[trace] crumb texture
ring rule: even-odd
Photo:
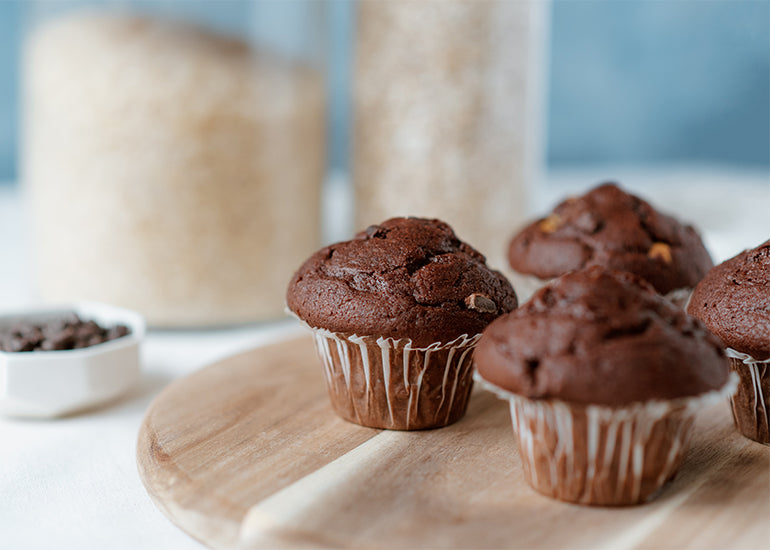
[[[688,312],[699,319],[729,347],[752,356],[757,359],[770,359],[770,239],[756,248],[746,250],[712,269],[696,288],[689,303]]]

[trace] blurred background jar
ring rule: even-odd
[[[27,4],[29,22],[24,55],[24,106],[21,178],[30,200],[37,285],[42,299],[53,301],[97,300],[137,309],[156,327],[186,327],[230,324],[282,317],[285,285],[297,265],[319,245],[320,190],[325,173],[325,3],[313,0],[208,2],[35,2]]]
[[[484,253],[495,268],[505,267],[506,236],[522,222],[527,209],[527,192],[542,170],[541,115],[544,90],[547,2],[479,1],[362,0],[359,4],[354,87],[353,177],[355,182],[357,227],[365,227],[394,215],[436,216],[451,224],[459,236]]]

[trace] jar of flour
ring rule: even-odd
[[[103,10],[105,3],[92,3],[95,9],[65,10],[36,16],[25,47],[24,120],[22,179],[31,204],[37,285],[42,298],[54,301],[96,300],[140,310],[155,327],[188,327],[230,324],[275,318],[283,314],[285,284],[300,261],[319,246],[319,196],[325,169],[323,47],[322,4],[311,1],[289,3],[135,2],[135,11]],[[38,2],[50,10],[61,7],[61,3]]]

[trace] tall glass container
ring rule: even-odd
[[[42,298],[54,301],[98,300],[140,310],[156,327],[184,327],[238,323],[279,317],[283,310],[285,285],[298,263],[318,246],[320,190],[325,170],[325,3],[312,0],[286,2],[193,0],[185,2],[32,2],[24,62],[25,73],[22,178],[31,202],[37,283]]]
[[[363,0],[359,3],[354,88],[354,172],[357,224],[360,228],[394,215],[417,215],[442,218],[453,226],[459,235],[486,254],[496,268],[506,266],[505,253],[508,238],[522,221],[526,210],[527,191],[541,164],[541,108],[545,18],[548,2],[499,0],[471,1]]]

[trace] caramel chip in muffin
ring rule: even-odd
[[[553,213],[538,223],[538,228],[543,232],[549,234],[555,232],[562,223],[561,217],[557,213]]]
[[[670,246],[665,243],[659,242],[655,242],[650,248],[647,255],[650,258],[662,260],[666,264],[670,264],[672,261],[671,250]]]

